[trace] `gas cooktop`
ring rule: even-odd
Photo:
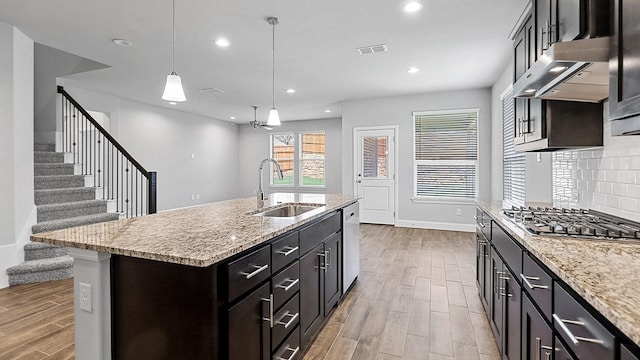
[[[640,224],[628,220],[592,210],[563,208],[531,207],[513,207],[509,209],[502,209],[505,215],[528,232],[541,235],[566,236],[617,239],[625,240],[630,239],[640,240]]]

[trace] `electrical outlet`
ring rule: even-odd
[[[192,193],[191,198],[192,201],[195,200],[195,194],[193,194]]]
[[[456,209],[456,214],[457,216],[461,216],[461,209]]]
[[[85,311],[91,313],[92,311],[92,285],[84,283],[79,283],[79,306],[80,310]]]
[[[191,155],[191,159],[195,159],[196,156],[195,153],[192,153]]]
[[[196,194],[196,200],[199,200],[200,199],[200,195],[198,194]]]

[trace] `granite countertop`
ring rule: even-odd
[[[485,212],[489,213],[496,222],[559,277],[640,347],[640,282],[640,242],[635,240],[623,241],[590,239],[567,237],[556,237],[533,235],[516,225],[502,214],[502,202],[486,202],[478,201],[479,205]]]
[[[206,267],[320,217],[326,214],[356,202],[358,198],[348,195],[324,194],[299,194],[278,193],[270,195],[263,210],[285,203],[324,204],[323,206],[298,216],[284,218],[253,216],[257,209],[255,197],[229,200],[126,219],[77,227],[32,235],[31,240],[60,246],[76,248],[200,267]]]

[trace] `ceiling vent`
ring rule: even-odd
[[[363,47],[357,48],[357,50],[361,55],[377,53],[382,52],[386,52],[388,47],[384,44],[380,44],[378,45],[365,46]]]

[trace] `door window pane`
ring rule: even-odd
[[[294,186],[294,168],[295,138],[294,133],[290,133],[272,134],[271,137],[271,157],[278,161],[283,172],[283,179],[281,180],[278,178],[275,165],[271,164],[272,174],[272,179],[271,181],[272,185]]]
[[[362,176],[366,178],[374,178],[379,177],[386,178],[387,174],[388,162],[387,137],[372,137],[366,136],[362,138],[363,170]]]
[[[301,186],[325,186],[325,132],[320,132],[318,133],[304,133],[300,134],[301,152],[300,160],[301,166],[301,173],[302,177],[301,182]]]

